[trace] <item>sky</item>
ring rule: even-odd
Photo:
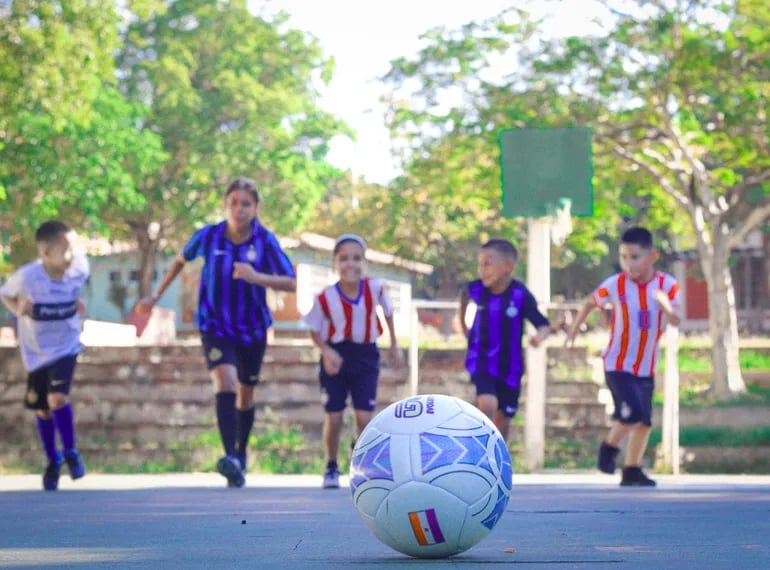
[[[388,71],[390,60],[416,54],[421,46],[419,36],[430,29],[442,26],[455,29],[471,21],[479,21],[498,14],[513,3],[509,0],[251,0],[253,5],[268,4],[271,10],[282,10],[289,14],[291,26],[308,32],[317,37],[326,55],[335,57],[336,67],[332,83],[321,90],[322,98],[320,104],[324,109],[347,122],[357,133],[357,142],[353,142],[347,137],[336,137],[332,142],[328,160],[334,165],[351,171],[355,177],[363,176],[368,182],[386,184],[399,173],[390,153],[389,134],[383,123],[384,107],[378,102],[383,89],[375,79]],[[552,34],[568,29],[575,34],[577,21],[584,25],[598,12],[595,0],[530,0],[528,9],[540,7],[553,15]]]

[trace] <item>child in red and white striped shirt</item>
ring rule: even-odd
[[[312,339],[321,351],[320,382],[326,396],[323,436],[327,457],[327,465],[323,482],[323,488],[339,488],[338,450],[347,395],[350,394],[354,410],[357,437],[370,421],[377,403],[377,389],[380,365],[380,354],[375,341],[384,330],[377,314],[378,305],[382,307],[390,338],[389,358],[393,366],[400,367],[402,360],[395,333],[392,304],[382,280],[366,277],[366,243],[359,235],[345,234],[336,239],[333,254],[333,264],[340,277],[338,282],[326,288],[315,298],[313,306],[304,319],[309,326]]]
[[[615,408],[612,425],[598,452],[597,466],[601,472],[613,473],[620,443],[627,435],[628,439],[621,486],[654,486],[655,482],[644,474],[641,467],[648,440],[651,424],[655,366],[658,350],[658,343],[667,322],[675,326],[680,323],[678,285],[671,275],[658,271],[653,267],[659,253],[653,246],[653,236],[646,228],[632,227],[623,232],[619,249],[622,272],[607,278],[599,285],[577,315],[568,334],[566,345],[571,347],[582,323],[593,309],[611,307],[610,339],[603,353],[605,378],[612,395]]]

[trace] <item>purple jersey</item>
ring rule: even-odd
[[[468,336],[468,348],[466,358],[466,368],[471,375],[485,374],[499,380],[503,380],[512,387],[519,387],[521,377],[525,370],[522,348],[525,318],[537,328],[550,325],[548,319],[539,311],[535,298],[522,282],[514,279],[503,293],[498,295],[492,294],[479,279],[469,283],[467,287],[468,296],[476,305],[476,314]]]
[[[267,329],[272,323],[272,317],[266,301],[266,288],[232,277],[234,262],[250,263],[257,272],[295,277],[292,264],[281,248],[275,235],[257,222],[252,221],[252,236],[242,244],[234,244],[225,236],[226,222],[206,226],[197,231],[183,249],[182,255],[188,262],[200,256],[204,259],[201,275],[196,323],[200,331],[226,338],[241,344],[251,344],[265,338]]]

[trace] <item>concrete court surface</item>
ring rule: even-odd
[[[338,569],[431,568],[486,569],[502,567],[544,569],[770,569],[770,476],[657,476],[658,488],[620,488],[617,477],[588,474],[514,475],[514,488],[506,513],[491,534],[467,552],[440,560],[414,559],[396,552],[378,541],[363,524],[353,506],[346,478],[340,490],[321,490],[319,476],[283,476],[249,475],[246,488],[226,489],[222,478],[212,473],[167,475],[89,475],[74,483],[64,475],[58,492],[42,492],[39,475],[0,476],[0,568],[256,568]]]

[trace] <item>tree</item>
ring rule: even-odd
[[[430,153],[436,139],[466,129],[479,135],[516,126],[591,125],[595,134],[595,159],[601,167],[595,180],[596,203],[613,198],[617,206],[620,196],[636,196],[633,215],[652,226],[674,221],[666,234],[682,233],[681,218],[686,218],[708,286],[713,358],[712,391],[725,398],[744,389],[738,362],[738,330],[729,265],[730,251],[770,216],[770,155],[767,118],[770,9],[760,0],[728,2],[669,0],[642,0],[620,3],[634,12],[607,11],[613,21],[604,33],[589,37],[537,39],[537,26],[524,12],[508,11],[484,27],[467,26],[456,35],[434,35],[418,61],[397,60],[389,77],[401,87],[416,78],[418,99],[393,101],[395,132],[405,138],[409,157]],[[456,112],[436,113],[443,94],[461,95],[462,121]],[[620,215],[608,220],[594,218],[596,234],[616,235]],[[489,61],[499,52],[516,68],[493,72]]]
[[[0,8],[0,227],[6,232],[5,245],[11,252],[11,259],[17,262],[31,254],[31,233],[43,218],[59,216],[77,225],[86,224],[107,231],[102,221],[103,208],[117,204],[130,209],[142,204],[134,190],[132,176],[157,160],[158,145],[152,133],[139,133],[137,121],[142,111],[127,104],[115,87],[113,54],[118,42],[117,17],[112,4],[82,0],[63,2],[26,0],[6,3]]]
[[[734,290],[729,265],[731,251],[770,216],[770,141],[767,117],[770,94],[770,8],[763,0],[739,0],[734,2],[641,0],[625,4],[627,12],[614,11],[615,26],[604,35],[587,38],[568,38],[564,43],[547,45],[537,56],[536,75],[558,78],[604,108],[618,111],[597,116],[594,124],[601,149],[625,161],[630,169],[654,184],[670,196],[689,219],[709,295],[709,328],[712,339],[712,390],[723,398],[745,390],[738,359],[738,332]]]
[[[155,172],[145,177],[139,189],[147,204],[142,212],[128,216],[129,229],[139,248],[140,295],[150,294],[157,252],[166,241],[177,246],[193,227],[212,220],[220,209],[222,191],[229,179],[237,175],[247,175],[258,181],[261,201],[273,228],[284,234],[303,228],[327,185],[338,173],[324,159],[332,136],[349,131],[345,125],[317,107],[316,80],[328,81],[333,70],[332,62],[325,59],[317,41],[296,30],[285,30],[286,14],[279,14],[273,22],[250,14],[246,1],[212,2],[200,0],[178,0],[157,3],[147,14],[137,15],[126,31],[124,45],[118,57],[122,86],[130,99],[149,105],[145,128],[159,135],[170,159]]]

